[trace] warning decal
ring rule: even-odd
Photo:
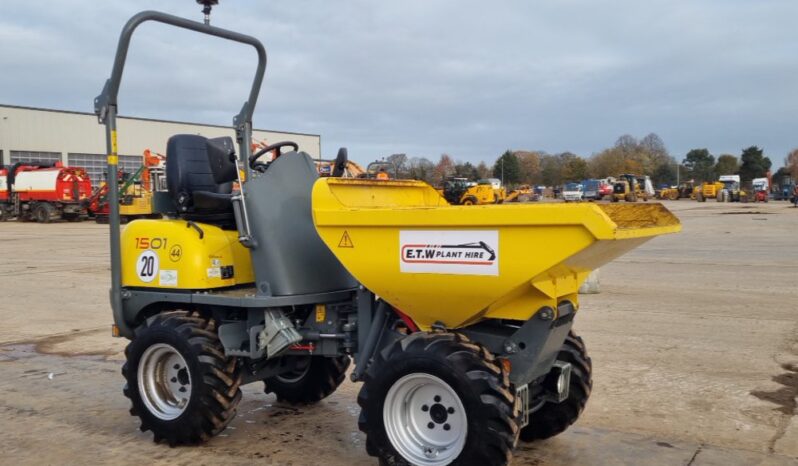
[[[423,273],[477,275],[498,275],[499,246],[497,230],[476,231],[472,230],[440,231],[432,231],[400,231],[400,271],[406,273]]]
[[[345,230],[339,242],[338,247],[341,248],[354,248],[354,246],[350,237],[347,231]]]

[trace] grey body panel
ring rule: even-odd
[[[473,340],[484,345],[495,355],[509,359],[512,365],[510,381],[517,386],[529,383],[549,373],[572,326],[576,310],[570,302],[564,301],[558,305],[557,319],[553,319],[554,313],[551,308],[542,308],[532,318],[518,326],[505,325],[497,321],[487,320],[459,330]]]
[[[255,245],[250,249],[258,293],[264,295],[283,296],[318,293],[355,288],[357,283],[318,236],[312,220],[311,199],[312,187],[318,176],[314,163],[306,153],[288,152],[276,159],[263,174],[252,170],[250,179],[245,184],[246,208]]]

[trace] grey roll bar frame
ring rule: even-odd
[[[233,119],[239,150],[239,158],[243,163],[248,177],[250,174],[249,157],[251,153],[250,143],[252,130],[252,118],[265,72],[267,61],[266,51],[262,43],[255,37],[156,11],[143,11],[130,18],[123,28],[119,38],[111,76],[106,82],[100,95],[95,98],[94,103],[95,112],[100,123],[105,125],[106,139],[108,196],[111,264],[111,281],[110,298],[114,320],[121,336],[131,338],[134,331],[126,324],[123,314],[121,279],[121,258],[118,177],[117,124],[117,99],[122,76],[132,36],[137,27],[146,21],[153,21],[214,36],[252,46],[256,49],[258,57],[257,69],[249,95],[241,110]]]

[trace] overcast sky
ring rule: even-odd
[[[610,145],[624,132],[639,137],[655,131],[678,159],[693,147],[708,147],[713,154],[739,154],[744,146],[759,145],[779,167],[788,151],[798,145],[796,114],[798,107],[798,0],[579,0],[521,1],[406,0],[398,1],[222,0],[212,15],[212,24],[254,35],[266,45],[270,59],[254,120],[254,127],[321,134],[323,155],[332,157],[339,146],[347,146],[351,158],[364,163],[397,152],[437,159],[444,151],[463,161],[492,161],[506,149],[570,151],[587,156]],[[2,0],[0,19],[0,103],[88,111],[109,74],[118,35],[127,18],[141,9],[155,8],[201,21],[200,7],[192,0],[54,0],[50,1]],[[229,125],[245,99],[256,59],[252,49],[149,23],[140,28],[129,56],[119,102],[121,115],[182,120]]]

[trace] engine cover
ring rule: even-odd
[[[239,243],[237,231],[224,230],[213,225],[182,220],[135,220],[124,228],[121,239],[122,261],[122,286],[131,287],[197,290],[218,288],[253,283],[254,281],[249,250]]]

